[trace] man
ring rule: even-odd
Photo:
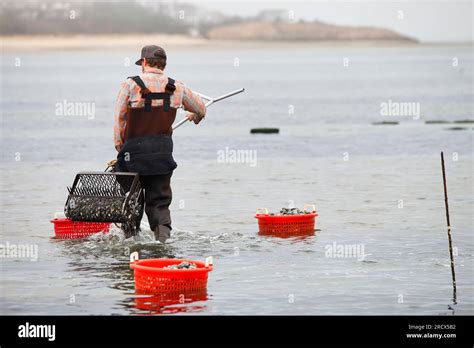
[[[170,182],[173,171],[177,166],[173,158],[172,124],[175,120],[177,108],[181,106],[187,111],[187,118],[197,124],[203,119],[206,113],[206,108],[201,98],[182,83],[166,76],[164,70],[166,66],[167,56],[163,48],[153,45],[142,47],[141,58],[134,64],[142,66],[142,72],[140,76],[131,77],[122,83],[116,104],[115,113],[114,136],[115,147],[118,153],[115,171],[137,172],[144,192],[145,210],[152,230],[156,239],[163,243],[169,238],[172,228],[169,208],[172,198],[172,193]],[[138,230],[143,213],[143,210],[136,222]]]

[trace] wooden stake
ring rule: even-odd
[[[453,287],[453,301],[456,305],[456,285],[455,272],[454,259],[452,243],[451,227],[450,223],[449,210],[447,190],[446,177],[444,158],[443,152],[441,152],[441,160],[443,179],[444,191],[446,216],[449,248],[451,264],[452,281]]]

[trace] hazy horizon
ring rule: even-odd
[[[248,0],[219,2],[215,0],[206,0],[202,1],[192,0],[186,2],[211,10],[215,10],[227,15],[252,16],[262,10],[271,9],[279,9],[291,11],[295,19],[318,20],[332,24],[355,26],[375,26],[393,30],[401,34],[406,35],[424,42],[473,42],[473,1],[416,1],[412,2],[402,1],[347,1],[329,0],[323,1],[319,0],[293,1],[274,1],[266,0],[252,1]],[[403,11],[401,20],[399,11]]]
[[[254,1],[246,0],[223,2],[212,0],[187,0],[183,1],[175,0],[136,0],[143,5],[160,3],[165,4],[172,4],[174,8],[178,8],[182,4],[184,10],[186,4],[192,4],[201,10],[201,16],[217,12],[229,16],[251,17],[263,10],[284,10],[296,21],[301,19],[309,21],[317,20],[330,24],[350,26],[370,26],[389,29],[406,36],[428,43],[432,42],[451,43],[473,41],[473,2],[469,0],[446,0],[408,1],[360,0],[350,1],[329,0],[279,1],[262,0]],[[104,3],[106,1],[78,0],[70,0],[64,2],[74,4],[100,2]],[[57,0],[46,0],[34,1],[22,3],[65,3]],[[114,3],[127,3],[136,1],[130,0],[115,0]],[[11,1],[4,1],[3,6],[9,3],[16,3]]]

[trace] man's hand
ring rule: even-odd
[[[187,113],[186,117],[187,117],[189,121],[193,121],[195,124],[199,124],[204,117],[203,118],[197,117],[199,116],[194,113]]]

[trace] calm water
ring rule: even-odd
[[[123,65],[128,56],[133,61],[137,52],[74,52],[10,53],[2,55],[1,243],[38,245],[38,262],[11,258],[1,258],[0,314],[136,314],[159,313],[226,314],[474,314],[473,162],[473,124],[425,124],[425,120],[453,120],[473,119],[473,48],[466,46],[400,48],[300,48],[287,53],[279,49],[259,50],[169,51],[169,75],[208,95],[217,95],[245,86],[246,93],[213,106],[202,125],[186,124],[175,133],[175,158],[179,165],[173,176],[174,199],[172,209],[175,230],[169,245],[152,243],[149,230],[138,238],[127,240],[116,229],[107,237],[96,236],[84,241],[53,241],[53,225],[49,222],[55,211],[62,211],[67,193],[66,188],[80,170],[103,170],[106,162],[115,156],[112,140],[113,108],[120,81],[138,72],[135,66]],[[134,293],[133,274],[128,265],[128,253],[137,250],[144,257],[170,257],[200,259],[213,255],[216,269],[210,274],[207,298],[189,299],[184,303],[156,304],[152,311],[143,309]],[[319,214],[316,236],[288,239],[259,236],[257,223],[253,216],[257,206],[277,210],[291,201],[300,208],[306,203],[315,203]],[[458,304],[449,309],[452,293],[439,156],[441,149],[445,152],[454,243],[457,249]],[[380,104],[387,101],[420,103],[421,117],[380,116]],[[93,102],[96,116],[56,116],[56,103],[69,102]],[[218,152],[226,149],[257,151],[256,167],[248,163],[219,163]],[[335,244],[363,246],[365,258],[327,257],[326,250]],[[280,135],[250,135],[249,128],[263,126],[280,127]],[[370,124],[381,121],[400,121],[396,126]],[[458,58],[459,67],[452,67],[453,56]],[[21,58],[21,67],[14,67],[15,58]],[[349,66],[343,67],[344,57],[349,58]]]

